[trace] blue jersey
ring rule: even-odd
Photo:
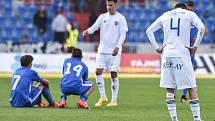
[[[190,33],[190,46],[193,46],[194,43],[198,32],[198,29],[196,27],[192,26]],[[194,64],[195,52],[192,56],[191,54],[191,58],[192,64]]]
[[[83,81],[88,81],[88,67],[80,60],[82,59],[76,58],[68,58],[64,60],[63,71],[63,78],[61,80],[61,86],[68,87],[81,86],[79,85],[83,84]]]
[[[13,76],[11,82],[11,97],[10,101],[12,106],[33,106],[30,98],[30,94],[33,88],[32,83],[33,85],[33,81],[35,81],[39,82],[43,79],[39,77],[37,72],[31,69],[26,67],[22,67],[17,70],[16,71]]]

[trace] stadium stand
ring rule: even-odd
[[[39,3],[31,2],[35,0],[26,0],[29,2],[24,2],[24,4],[18,4],[16,9],[13,5],[12,0],[0,0],[0,42],[3,43],[9,41],[13,41],[11,42],[18,43],[23,42],[22,38],[28,38],[29,42],[32,43],[43,42],[47,42],[52,41],[51,23],[56,13],[59,6],[63,6],[66,12],[67,19],[74,22],[74,24],[81,31],[87,27],[88,27],[89,17],[89,11],[83,11],[86,13],[78,13],[72,9],[72,3],[64,0],[58,0],[58,2],[54,2],[50,1],[47,3],[41,5],[45,6],[45,11],[47,12],[48,20],[47,30],[46,34],[42,35],[38,35],[35,27],[33,24],[33,17],[38,9]],[[171,9],[171,6],[169,6],[169,0],[160,0],[154,3],[156,5],[149,5],[144,2],[148,0],[144,0],[140,3],[134,2],[126,2],[126,0],[122,0],[118,8],[118,11],[125,15],[128,23],[129,31],[127,35],[127,43],[143,43],[147,42],[145,31],[148,26],[159,16],[164,12]],[[206,44],[213,43],[214,39],[213,35],[215,28],[215,0],[194,0],[196,8],[196,12],[201,18],[208,29],[208,35],[204,37],[202,42]],[[162,42],[162,31],[156,32],[156,37],[159,42]],[[84,38],[79,35],[79,41],[84,41]],[[100,10],[99,13],[104,12]],[[181,0],[185,2],[187,0]],[[83,17],[79,16],[83,15]]]

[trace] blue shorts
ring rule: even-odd
[[[41,94],[42,90],[40,90],[40,89],[36,87],[37,88],[33,88],[30,93],[29,96],[29,98],[28,98],[30,102],[32,105],[36,105],[40,103],[41,101]]]
[[[93,83],[93,82],[88,81],[84,81],[84,84],[76,85],[72,87],[68,87],[68,86],[61,85],[61,91],[66,95],[71,95],[69,94],[76,95],[83,95],[92,87]]]

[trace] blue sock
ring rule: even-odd
[[[61,101],[66,101],[67,99],[67,94],[66,96],[63,92],[61,95]]]
[[[44,97],[45,97],[49,104],[53,104],[55,101],[53,99],[49,90],[49,88],[45,87],[44,86],[42,93]]]
[[[185,96],[186,98],[187,90],[188,89],[182,89],[182,96]]]
[[[88,96],[84,94],[85,95],[81,95],[80,99],[84,101],[87,101],[88,97]]]

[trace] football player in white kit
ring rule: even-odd
[[[102,14],[98,17],[96,21],[91,27],[86,30],[83,31],[83,36],[85,36],[89,34],[93,34],[96,30],[100,29],[100,42],[96,59],[96,82],[100,93],[100,97],[99,101],[95,104],[96,107],[101,106],[107,103],[108,103],[108,99],[106,95],[105,89],[105,85],[103,77],[103,73],[104,69],[108,69],[111,75],[112,83],[111,87],[112,93],[112,99],[110,103],[106,105],[109,106],[117,106],[117,99],[119,87],[119,84],[118,73],[121,60],[122,44],[123,44],[126,37],[126,33],[128,30],[127,23],[125,18],[123,15],[116,11],[117,1],[118,0],[106,0],[107,13]]]
[[[193,115],[194,121],[201,121],[199,101],[197,91],[197,87],[194,72],[191,61],[191,56],[189,55],[194,53],[199,45],[202,39],[205,29],[203,24],[199,18],[194,12],[186,10],[186,5],[182,3],[177,3],[174,9],[165,13],[161,16],[154,22],[150,26],[147,30],[146,33],[154,49],[159,53],[161,53],[162,58],[161,69],[161,74],[160,87],[167,89],[166,99],[168,110],[170,114],[172,121],[178,121],[176,111],[176,103],[174,97],[174,91],[177,87],[177,89],[188,89],[190,96],[189,104]],[[164,36],[163,47],[159,47],[155,39],[154,32],[161,28],[164,30]],[[193,46],[190,48],[190,31],[193,24],[197,29],[198,27],[198,32],[196,40]]]

